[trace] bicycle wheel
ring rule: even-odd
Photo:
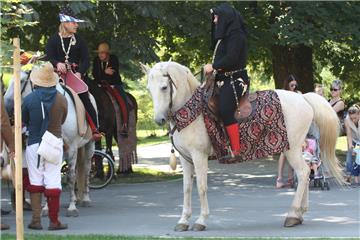
[[[95,150],[94,154],[91,160],[91,167],[89,181],[89,185],[90,189],[99,189],[103,188],[108,185],[111,181],[114,175],[114,162],[111,157],[107,154],[99,150]]]
[[[61,171],[61,182],[63,186],[66,186],[68,183],[68,175],[70,168],[69,170],[69,166],[67,162],[65,160],[62,164]]]

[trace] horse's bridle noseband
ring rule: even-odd
[[[166,74],[165,77],[168,77],[169,81],[170,93],[170,99],[168,112],[167,116],[167,120],[171,121],[172,120],[173,112],[172,114],[173,100],[173,94],[174,90],[173,88],[174,86],[176,90],[177,88],[177,87],[175,83],[169,74]],[[177,128],[176,124],[174,124],[174,127],[169,129],[169,134],[172,145],[186,161],[193,165],[193,163],[192,159],[184,154],[176,147],[173,139],[173,135]],[[170,151],[173,152],[173,149]]]

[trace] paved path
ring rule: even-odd
[[[182,211],[182,180],[143,184],[128,184],[112,185],[104,189],[90,192],[93,202],[91,208],[79,208],[81,215],[77,218],[65,218],[65,204],[61,211],[61,220],[69,224],[70,228],[64,231],[52,232],[52,234],[105,234],[128,235],[161,236],[191,236],[195,237],[220,236],[255,236],[308,237],[312,236],[319,237],[360,237],[360,211],[359,207],[360,197],[360,188],[340,188],[331,184],[330,192],[312,189],[310,193],[310,211],[304,215],[304,224],[294,228],[282,228],[284,218],[293,198],[294,192],[290,189],[275,189],[274,184],[277,162],[271,159],[265,159],[234,165],[221,165],[214,161],[209,162],[209,184],[208,196],[210,208],[210,215],[207,230],[203,232],[195,232],[191,231],[180,233],[172,231]],[[139,163],[146,165],[157,165],[165,168],[170,150],[170,145],[158,145],[139,149],[140,158]],[[195,222],[200,210],[196,189],[194,189],[193,198],[193,216],[190,223]],[[10,232],[15,232],[15,222],[14,213],[4,217],[4,221],[12,226]],[[3,188],[2,204],[8,209],[8,192]],[[31,212],[25,212],[25,224],[29,223],[31,216]],[[64,192],[62,202],[66,203],[69,196],[69,192]],[[43,225],[47,227],[48,220],[43,217]],[[38,233],[40,232],[26,229],[26,233]],[[40,231],[42,233],[50,233],[47,231]]]

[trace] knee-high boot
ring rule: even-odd
[[[42,193],[38,192],[36,193],[30,193],[31,202],[32,212],[32,220],[28,227],[30,229],[40,230],[44,228],[42,227],[41,222],[41,209]]]
[[[50,223],[48,229],[49,230],[59,230],[66,229],[68,228],[67,224],[63,224],[59,221],[58,216],[58,215],[60,208],[60,198],[61,190],[59,189],[46,189],[44,192],[45,196],[47,197],[47,201],[49,209],[49,215]]]
[[[29,229],[41,230],[43,228],[41,224],[41,207],[42,195],[44,191],[44,187],[42,186],[38,186],[29,184],[27,187],[27,189],[30,193],[31,204],[32,212],[32,220],[30,224],[28,226]]]

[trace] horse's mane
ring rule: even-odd
[[[187,75],[187,79],[190,86],[191,91],[192,93],[195,92],[195,91],[200,84],[200,83],[195,77],[189,69],[186,70],[188,70]]]
[[[194,93],[196,89],[200,84],[200,83],[194,76],[191,72],[190,69],[176,62],[163,62],[162,67],[159,69],[163,70],[163,68],[161,68],[166,66],[166,70],[167,72],[174,80],[178,82],[186,79],[187,83],[188,82],[191,92]],[[183,78],[186,77],[185,79]]]

